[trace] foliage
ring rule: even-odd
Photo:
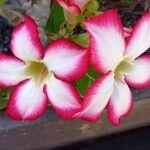
[[[9,95],[11,91],[11,89],[0,89],[0,110],[5,109],[8,101]]]
[[[60,28],[60,27],[64,21],[65,20],[64,17],[63,8],[60,6],[55,2],[52,4],[50,15],[49,13],[49,16],[45,29],[47,33],[53,33],[57,34]]]
[[[89,34],[87,33],[80,33],[82,34],[77,34],[72,36],[71,39],[76,43],[82,46],[87,48],[89,45]]]
[[[4,4],[6,1],[7,0],[0,0],[0,4]]]
[[[97,72],[91,67],[89,67],[89,69],[85,76],[79,80],[75,81],[75,85],[79,91],[81,96],[84,96],[87,89],[93,82],[96,78],[100,76],[101,74]]]

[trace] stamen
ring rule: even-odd
[[[115,73],[115,77],[117,80],[121,80],[124,79],[124,75],[132,69],[132,62],[129,61],[125,59],[126,60],[121,61],[117,67],[116,68],[114,72]]]
[[[51,74],[48,70],[48,69],[44,63],[39,61],[31,61],[27,63],[27,66],[25,72],[26,75],[31,78],[36,82],[36,84],[40,85],[42,83],[49,77],[50,77],[50,73]]]

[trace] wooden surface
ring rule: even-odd
[[[37,125],[44,123],[47,123],[52,121],[56,121],[60,120],[59,116],[57,115],[56,114],[55,110],[53,108],[49,107],[48,107],[46,111],[39,119],[32,121],[19,121],[11,120],[7,115],[5,111],[0,111],[0,133],[3,130],[8,130],[16,128],[22,128],[30,126]],[[145,88],[147,89],[132,89],[132,93],[134,98],[134,101],[140,101],[138,100],[143,101],[141,100],[146,99],[150,98],[150,88]]]
[[[107,118],[106,112],[102,115],[101,119],[95,123],[88,123],[84,121],[78,120],[67,121],[63,120],[57,120],[39,124],[22,128],[10,129],[1,131],[0,134],[0,150],[7,150],[11,149],[15,150],[36,149],[41,149],[56,148],[56,147],[83,141],[95,138],[99,138],[107,135],[114,134],[126,131],[131,129],[135,129],[140,127],[149,126],[150,124],[150,99],[146,99],[144,100],[138,101],[134,103],[134,107],[132,111],[128,117],[122,120],[120,127],[113,127],[109,122]]]
[[[61,149],[60,150],[64,149],[65,150],[149,150],[150,148],[150,140],[149,142],[150,136],[150,126],[146,127],[140,128],[134,130],[130,130],[125,132],[120,133],[107,136],[100,138],[93,139],[78,143],[69,145],[70,146],[61,147]]]

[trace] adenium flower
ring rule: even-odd
[[[82,13],[85,9],[85,5],[91,0],[56,0],[58,4],[62,6],[64,10],[64,15],[67,22],[72,25],[76,25],[78,21],[77,16],[78,18],[78,15],[82,14]]]
[[[81,111],[78,115],[79,117],[88,121],[96,121],[100,116],[105,107],[107,106],[108,112],[108,117],[111,122],[115,125],[119,125],[119,120],[123,117],[129,113],[132,107],[133,99],[131,92],[127,84],[135,88],[150,87],[150,54],[139,56],[146,51],[150,46],[150,12],[146,13],[137,23],[133,29],[131,36],[130,36],[126,42],[124,36],[123,27],[121,21],[115,10],[107,10],[104,14],[97,16],[92,17],[86,20],[84,24],[91,37],[90,42],[91,63],[96,70],[103,73],[103,75],[97,78],[87,91],[84,99]]]
[[[78,14],[82,13],[84,6],[91,0],[56,0],[58,4],[59,4],[67,11],[73,13]]]
[[[78,79],[85,74],[87,67],[87,54],[86,50],[75,44],[66,39],[60,39],[47,46],[47,49],[43,48],[38,36],[38,32],[37,27],[34,21],[29,16],[25,16],[25,21],[19,24],[15,29],[12,35],[11,45],[11,49],[14,55],[15,56],[7,56],[3,54],[0,54],[0,87],[7,87],[14,86],[14,89],[10,96],[9,102],[7,108],[7,112],[10,117],[17,120],[32,120],[37,118],[43,114],[47,106],[48,102],[54,107],[59,115],[66,119],[73,118],[74,114],[79,111],[81,106],[80,97],[77,91],[69,81],[72,81]]]

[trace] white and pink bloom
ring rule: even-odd
[[[87,19],[84,24],[91,37],[90,40],[90,45],[91,61],[94,68],[98,71],[103,73],[103,75],[96,79],[87,91],[85,95],[81,112],[76,116],[80,116],[80,118],[90,121],[96,121],[100,116],[105,107],[107,106],[109,120],[115,125],[119,125],[119,120],[123,117],[128,114],[132,107],[133,99],[131,92],[127,84],[135,88],[150,87],[150,55],[139,56],[143,53],[150,47],[150,12],[146,13],[137,23],[133,29],[130,37],[125,42],[123,27],[120,19],[115,10],[107,10],[104,14]]]
[[[56,0],[58,4],[62,6],[64,11],[64,15],[67,22],[68,23],[71,25],[73,25],[73,26],[77,24],[78,22],[78,16],[84,12],[86,4],[91,0]]]
[[[64,9],[65,10],[72,13],[78,14],[82,13],[84,6],[90,1],[88,0],[56,0],[58,4],[60,4]]]
[[[25,21],[19,24],[15,29],[12,36],[11,45],[11,49],[14,55],[15,56],[7,56],[3,54],[0,54],[0,87],[9,87],[14,86],[14,89],[10,96],[9,102],[7,108],[7,112],[10,117],[17,120],[32,120],[37,118],[42,115],[47,107],[48,102],[50,102],[51,106],[55,108],[58,114],[64,118],[68,119],[73,118],[74,114],[80,110],[81,106],[80,96],[77,91],[70,82],[71,81],[78,79],[85,74],[87,67],[87,51],[79,46],[73,43],[66,39],[60,39],[47,46],[47,49],[43,48],[38,36],[38,32],[36,24],[29,16],[25,16]]]

